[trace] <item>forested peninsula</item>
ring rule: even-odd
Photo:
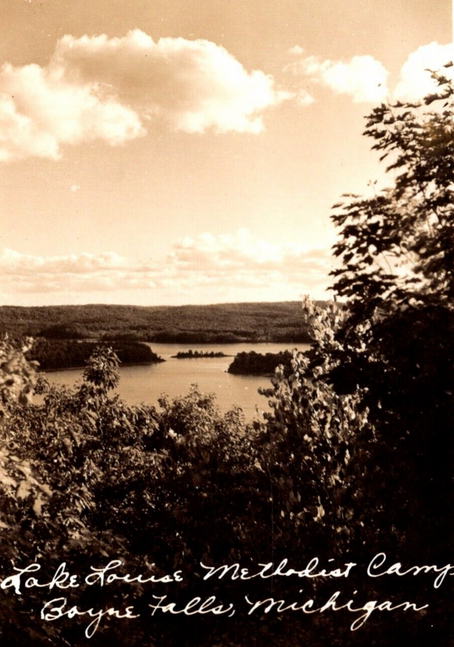
[[[99,343],[95,341],[87,341],[67,339],[53,339],[37,338],[27,355],[30,360],[38,361],[41,370],[53,370],[83,367]],[[148,364],[157,363],[165,361],[150,349],[146,344],[137,342],[114,342],[109,344],[113,349],[122,364]]]

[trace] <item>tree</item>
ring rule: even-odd
[[[434,74],[439,91],[417,104],[399,102],[379,105],[367,118],[365,134],[372,138],[392,178],[391,186],[368,197],[347,194],[334,208],[333,220],[340,233],[333,251],[340,261],[334,275],[333,291],[339,302],[326,313],[314,308],[309,320],[313,342],[310,352],[295,357],[291,374],[278,373],[267,395],[272,398],[273,412],[266,425],[272,439],[269,463],[284,479],[284,485],[276,494],[285,515],[297,520],[300,515],[309,523],[304,529],[309,539],[315,536],[322,547],[330,528],[336,532],[336,545],[345,551],[350,550],[357,560],[367,560],[374,552],[384,551],[393,559],[411,564],[442,564],[448,562],[454,539],[451,511],[453,504],[454,334],[454,83],[443,74]],[[453,637],[448,614],[451,592],[445,590],[438,593],[435,609],[412,626],[387,624],[372,636],[376,645],[398,645],[419,633],[430,644],[449,645]],[[433,592],[413,580],[403,580],[387,593],[433,596]],[[332,538],[324,545],[334,550]],[[294,501],[295,482],[299,496]]]
[[[335,272],[334,291],[347,300],[347,315],[336,336],[342,347],[337,357],[338,365],[330,374],[337,391],[360,391],[362,404],[367,410],[374,437],[362,439],[361,448],[369,457],[364,491],[383,487],[383,500],[376,508],[375,525],[381,532],[380,541],[394,537],[396,547],[403,547],[417,558],[447,556],[453,537],[446,513],[454,501],[452,484],[453,446],[452,422],[454,413],[452,386],[454,382],[454,192],[454,89],[452,81],[440,74],[434,74],[439,90],[419,104],[399,103],[378,106],[369,116],[365,133],[376,141],[373,148],[382,152],[381,159],[390,161],[387,169],[393,173],[394,185],[370,198],[352,197],[337,206],[333,220],[340,229],[340,239],[334,249],[342,264]]]
[[[343,494],[345,475],[355,437],[363,430],[368,418],[358,408],[358,393],[337,393],[328,377],[337,365],[337,357],[342,347],[334,335],[344,318],[343,309],[334,304],[319,308],[307,298],[303,301],[303,315],[308,324],[312,341],[311,350],[304,352],[295,352],[289,369],[283,365],[276,371],[271,387],[261,392],[270,399],[271,413],[266,413],[266,428],[260,440],[261,446],[260,459],[268,475],[276,512],[275,531],[284,550],[288,552],[288,545],[296,553],[324,555],[330,557],[343,554],[350,541],[352,508]]]

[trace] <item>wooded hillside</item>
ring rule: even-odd
[[[84,339],[92,337],[97,339],[140,341],[194,343],[257,341],[309,341],[307,326],[302,315],[301,302],[281,302],[277,303],[247,303],[194,306],[149,306],[97,305],[28,307],[6,306],[0,307],[0,332],[7,332],[14,335],[27,335],[51,338],[63,338]]]

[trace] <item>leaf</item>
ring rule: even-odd
[[[16,496],[20,499],[24,499],[28,497],[30,495],[31,491],[31,485],[30,481],[26,480],[22,480],[20,483],[16,493]]]
[[[43,498],[42,499],[41,494],[38,494],[33,504],[33,510],[37,517],[40,517],[42,513],[42,508],[45,502]]]

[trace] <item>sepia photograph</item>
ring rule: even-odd
[[[348,647],[454,646],[454,437],[454,1],[445,0],[0,0],[0,644],[13,647]]]

